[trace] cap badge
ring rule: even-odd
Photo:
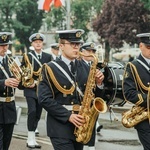
[[[94,48],[94,44],[92,42],[90,46],[92,48]]]
[[[8,36],[5,34],[1,36],[2,40],[5,41],[6,41]]]
[[[82,34],[79,30],[77,33],[76,31],[76,37],[81,37],[81,33]]]
[[[36,34],[36,39],[40,39],[40,34]]]

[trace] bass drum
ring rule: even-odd
[[[116,63],[118,62],[114,63],[108,63],[106,67],[103,68],[103,64],[102,63],[98,63],[98,66],[102,71],[105,77],[103,83],[104,81],[104,87],[105,91],[104,98],[102,98],[106,101],[107,105],[114,105],[123,106],[125,103],[125,101],[123,97],[122,88],[122,84],[124,69],[124,65],[120,63]]]

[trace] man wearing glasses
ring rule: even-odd
[[[76,136],[75,138],[74,131],[75,127],[82,126],[85,122],[84,117],[78,114],[83,96],[81,93],[84,93],[89,73],[86,68],[86,64],[79,60],[78,61],[80,47],[83,42],[81,38],[84,31],[80,29],[74,30],[56,31],[59,35],[59,46],[61,50],[61,56],[54,61],[48,63],[43,66],[42,71],[42,76],[41,76],[38,88],[39,102],[42,106],[48,113],[47,118],[47,133],[50,139],[55,150],[83,150],[83,144],[76,141]],[[104,78],[103,74],[97,70],[95,80],[96,78],[96,83],[99,87],[101,85]],[[94,92],[96,96],[100,96],[101,90],[97,86]],[[75,82],[75,85],[71,84]]]
[[[150,108],[149,104],[150,96],[150,71],[150,65],[149,67],[150,61],[150,33],[141,33],[143,34],[138,34],[137,36],[139,39],[139,47],[141,51],[141,53],[138,58],[127,64],[124,75],[123,84],[123,88],[124,96],[127,101],[131,102],[137,106],[141,106],[144,110],[145,107],[145,110],[144,111],[148,113],[149,108]],[[144,150],[149,150],[150,148],[150,124],[148,114],[146,118],[143,118],[142,113],[142,111],[140,111],[140,114],[135,113],[137,114],[133,117],[137,118],[136,117],[141,118],[138,123],[136,120],[134,126],[137,131],[139,138],[143,146]]]

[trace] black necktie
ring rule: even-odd
[[[70,63],[71,67],[71,71],[74,76],[75,73],[75,69],[76,71],[75,66],[75,64],[72,60]]]
[[[88,62],[88,66],[91,66],[91,64],[92,63]]]
[[[39,55],[38,54],[38,59],[41,60],[41,56]]]

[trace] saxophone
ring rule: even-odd
[[[147,108],[146,108],[139,106],[133,106],[131,110],[124,112],[122,116],[122,125],[127,128],[129,128],[133,127],[142,121],[146,120],[148,117],[148,113]]]
[[[31,64],[27,55],[27,54],[24,53],[23,57],[24,57],[25,64],[26,65],[22,66],[23,75],[22,76],[22,84],[24,87],[28,87],[32,85],[34,83],[34,79],[32,78],[33,76],[33,68]]]
[[[94,57],[94,60],[91,66],[89,74],[85,91],[82,103],[81,108],[79,112],[79,114],[83,116],[85,119],[85,123],[84,125],[79,127],[80,128],[75,128],[74,133],[76,137],[76,141],[85,144],[91,139],[91,137],[95,123],[100,112],[101,113],[105,113],[107,110],[107,106],[105,101],[99,97],[94,98],[96,97],[95,96],[93,92],[93,90],[95,87],[96,86],[95,83],[96,65],[97,67],[98,60],[96,56],[92,54],[87,56],[82,53],[79,54],[82,55],[86,57]]]
[[[134,78],[135,79],[139,82],[137,82],[138,85],[141,90],[143,89],[148,92],[147,95],[147,108],[143,107],[142,107],[138,105],[137,104],[133,106],[130,110],[127,111],[122,114],[122,124],[124,127],[129,128],[133,127],[139,123],[147,119],[149,119],[149,123],[150,121],[150,84],[147,85],[149,85],[148,87],[144,86],[140,78],[136,69],[132,63],[129,63],[129,64],[131,68],[132,72],[135,72],[135,74],[133,74]]]

